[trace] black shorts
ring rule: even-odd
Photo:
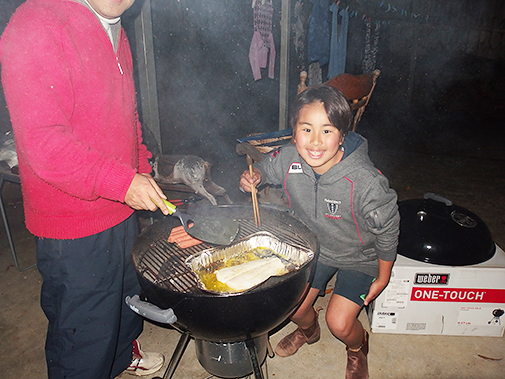
[[[356,270],[344,270],[333,267],[327,266],[319,262],[317,262],[313,281],[311,287],[320,290],[320,296],[324,296],[327,284],[333,275],[337,274],[333,293],[344,297],[356,303],[361,307],[364,305],[364,300],[369,291],[370,286],[376,278]]]

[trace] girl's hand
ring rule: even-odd
[[[253,168],[253,177],[250,176],[249,170],[245,170],[242,174],[240,178],[240,186],[243,190],[247,192],[251,192],[251,183],[255,186],[259,184],[261,180],[262,175],[260,170],[256,168]]]
[[[364,305],[367,306],[371,302],[381,293],[383,289],[387,286],[388,282],[384,283],[379,282],[379,280],[375,280],[371,285],[368,293],[364,301]]]
[[[379,265],[379,273],[378,277],[371,285],[368,293],[364,301],[364,305],[366,306],[376,298],[383,290],[389,282],[394,261],[385,261],[381,259],[378,259]]]

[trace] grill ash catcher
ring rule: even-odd
[[[206,217],[224,217],[239,222],[239,231],[236,239],[229,247],[213,245],[205,243],[182,250],[167,240],[171,230],[181,224],[176,218],[166,218],[146,228],[137,239],[132,251],[133,261],[143,293],[125,300],[131,309],[142,316],[155,322],[171,326],[180,332],[181,336],[172,356],[163,378],[172,378],[190,340],[194,338],[197,357],[201,365],[212,375],[224,378],[240,378],[252,375],[257,379],[265,378],[267,356],[274,357],[269,341],[269,333],[286,321],[303,300],[313,275],[318,249],[317,236],[290,211],[276,206],[261,206],[261,228],[255,226],[253,213],[250,206],[234,205],[221,205],[194,210]],[[275,244],[273,250],[295,262],[285,274],[271,277],[246,291],[234,293],[220,293],[204,289],[192,266],[202,263],[195,258],[207,252],[224,254],[243,244]]]

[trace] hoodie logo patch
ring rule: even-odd
[[[290,167],[288,173],[303,173],[303,169],[302,168],[301,163],[293,162]]]
[[[341,201],[337,200],[324,199],[327,205],[328,212],[324,214],[326,218],[328,218],[332,219],[339,220],[343,217],[338,213],[339,207],[341,203]]]

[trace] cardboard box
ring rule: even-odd
[[[497,246],[495,255],[487,261],[476,265],[466,266],[446,266],[423,263],[399,255],[393,268],[390,282],[386,288],[367,309],[372,332],[377,333],[476,336],[503,336],[505,324],[505,252]]]

